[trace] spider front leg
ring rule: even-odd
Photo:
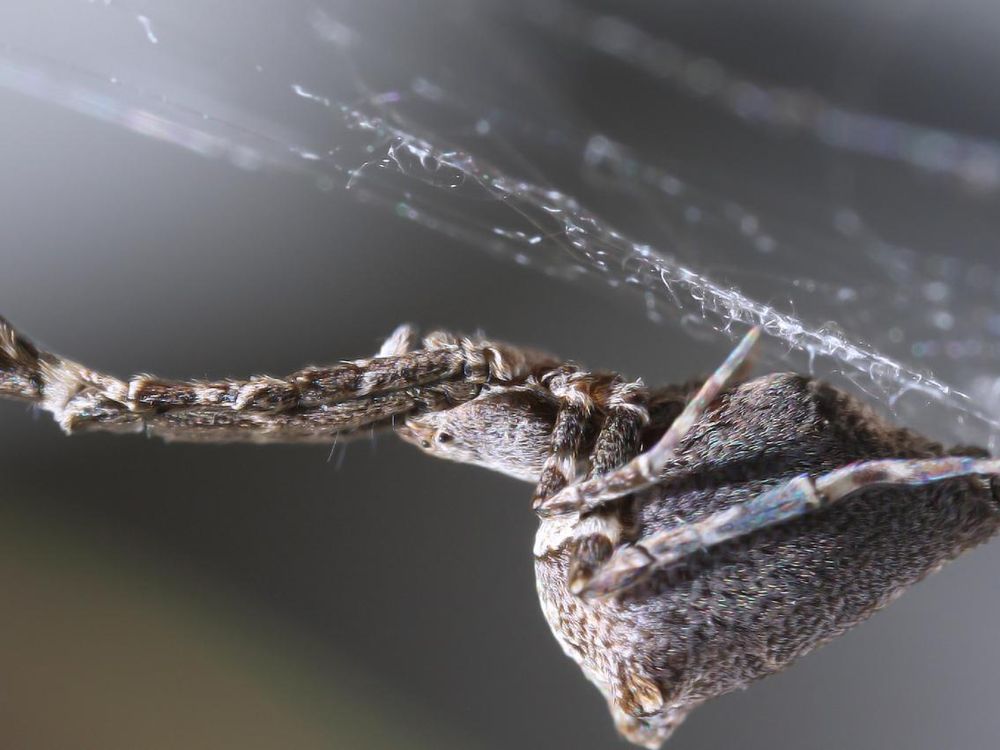
[[[141,374],[125,382],[36,347],[0,317],[0,395],[32,402],[52,414],[65,431],[96,429],[117,432],[147,431],[174,440],[285,442],[329,441],[335,436],[366,428],[388,426],[394,418],[421,410],[441,408],[474,398],[484,383],[518,381],[551,367],[554,360],[547,355],[484,340],[462,339],[446,334],[432,334],[425,339],[423,349],[411,350],[412,330],[407,326],[398,327],[375,358],[345,362],[329,367],[308,367],[282,378],[255,376],[245,380],[201,381],[168,381]]]
[[[656,483],[666,463],[674,456],[677,445],[691,427],[740,371],[760,336],[760,328],[755,327],[750,330],[717,370],[710,376],[661,438],[651,449],[633,459],[619,469],[591,478],[584,482],[569,486],[541,502],[536,509],[542,515],[555,515],[585,511],[599,507],[603,503],[646,488]]]
[[[876,486],[921,486],[948,479],[976,476],[1000,477],[1000,460],[959,456],[925,459],[880,459],[854,463],[812,479],[807,475],[800,475],[750,500],[714,514],[700,521],[665,530],[616,551],[579,590],[584,596],[601,597],[622,591],[641,581],[658,569],[680,561],[696,551],[709,549],[721,543],[797,517],[841,501],[864,489]]]

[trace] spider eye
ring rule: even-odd
[[[425,449],[429,449],[431,446],[430,442],[426,440],[421,440],[420,442],[420,446]]]
[[[453,440],[453,436],[450,434],[445,432],[441,432],[437,434],[436,439],[439,444],[445,444],[449,443]]]

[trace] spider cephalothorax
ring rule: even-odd
[[[434,456],[491,469],[525,481],[537,482],[548,454],[549,442],[557,411],[556,401],[539,386],[508,386],[484,387],[475,398],[444,410],[422,412],[406,419],[396,430],[402,438]]]
[[[542,353],[488,341],[433,333],[415,350],[409,327],[398,328],[375,358],[301,370],[286,377],[217,381],[163,381],[148,375],[122,381],[37,349],[0,318],[0,395],[36,402],[68,430],[145,431],[175,440],[329,441],[375,427],[394,427],[400,436],[432,455],[487,467],[536,484],[533,505],[541,520],[534,547],[538,593],[546,619],[563,649],[605,695],[620,732],[635,743],[657,748],[694,706],[774,672],[865,618],[914,582],[969,547],[988,539],[1000,526],[996,487],[1000,462],[968,448],[948,451],[912,432],[894,427],[859,401],[825,384],[793,374],[774,374],[738,383],[742,364],[759,332],[753,330],[714,374],[702,383],[649,390],[612,373],[591,373]]]

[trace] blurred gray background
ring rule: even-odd
[[[93,435],[68,439],[45,417],[6,401],[0,406],[0,745],[12,748],[620,748],[600,696],[556,646],[537,608],[530,551],[534,529],[529,486],[473,468],[432,461],[388,435],[338,448],[166,445],[158,441]],[[309,363],[366,356],[399,321],[487,333],[657,383],[712,369],[730,346],[725,337],[695,339],[676,325],[655,325],[628,292],[554,279],[412,222],[340,189],[324,191],[292,172],[240,169],[81,115],[59,101],[0,89],[0,312],[50,349],[120,375],[141,371],[172,377],[283,373]],[[777,677],[699,708],[669,743],[672,748],[994,748],[998,734],[1000,546],[975,551],[928,580],[870,621]],[[938,13],[929,4],[837,5],[673,3],[663,8],[628,4],[619,10],[685,44],[763,77],[787,76],[829,96],[852,96],[837,77],[853,64],[850,39],[889,58],[855,104],[985,137],[1000,134],[994,62],[1000,12],[967,4]],[[871,220],[911,244],[936,236],[962,241],[929,243],[965,260],[994,264],[996,195],[972,195],[904,168],[826,152],[814,143],[736,127],[712,108],[663,91],[611,61],[578,58],[515,27],[520,42],[558,83],[561,111],[624,139],[653,159],[680,160],[725,185],[766,184],[776,193],[839,206],[847,169]],[[391,58],[429,71],[450,42],[470,51],[523,50],[446,33],[448,22],[510,34],[511,22],[484,4],[370,5],[334,6],[361,29],[381,17],[399,44]],[[53,29],[86,49],[93,40],[52,18]],[[573,179],[541,161],[534,165],[554,181]],[[470,56],[469,70],[450,73],[474,82],[480,60]],[[247,19],[230,15],[229,34],[238,38]],[[35,8],[12,1],[27,27]],[[204,13],[226,15],[223,3],[207,3]],[[157,19],[154,3],[132,7]],[[6,39],[29,48],[35,38]],[[596,191],[590,208],[604,210]]]

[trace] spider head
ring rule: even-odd
[[[537,481],[549,449],[549,442],[555,419],[555,409],[552,403],[541,394],[530,389],[496,387],[482,390],[476,398],[444,410],[422,413],[408,418],[404,424],[396,427],[397,433],[406,441],[415,445],[430,455],[454,461],[482,466],[527,481]]]

